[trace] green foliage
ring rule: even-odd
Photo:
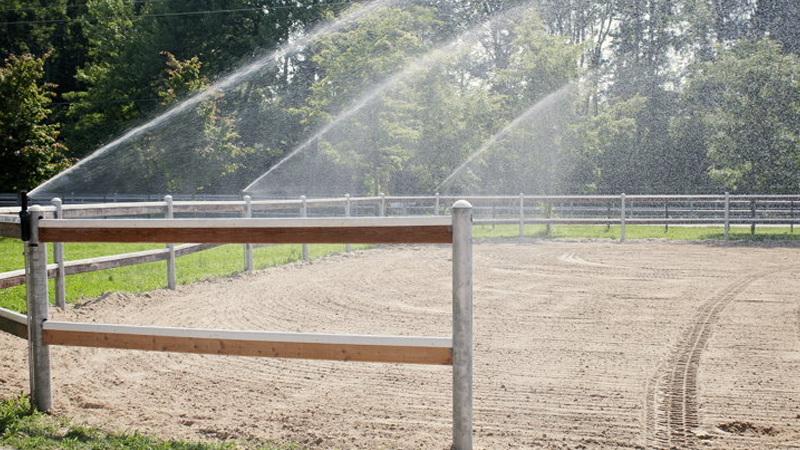
[[[311,86],[310,95],[307,100],[308,106],[298,111],[304,123],[312,124],[326,121],[358,94],[363,92],[363,87],[369,85],[402,67],[412,57],[430,47],[433,30],[436,24],[431,10],[417,6],[409,8],[387,8],[379,10],[354,27],[325,37],[313,46],[311,59],[317,66],[320,72],[320,79]]]
[[[800,59],[795,55],[783,54],[779,45],[769,39],[756,41],[742,40],[729,49],[724,49],[716,59],[698,64],[686,92],[687,102],[694,110],[694,115],[701,118],[705,128],[703,137],[711,160],[710,175],[729,191],[743,193],[794,193],[800,190]]]
[[[526,191],[537,192],[578,192],[697,193],[726,189],[739,192],[798,192],[797,59],[800,49],[797,0],[643,0],[566,2],[542,0],[534,12],[515,13],[480,29],[476,42],[444,67],[430,67],[368,106],[363,115],[340,125],[349,132],[329,135],[315,145],[325,157],[319,173],[338,170],[336,177],[358,185],[361,192],[428,192],[461,161],[515,117],[568,82],[582,79],[579,102],[562,127],[539,125],[517,131],[502,144],[513,149],[499,159],[478,161],[503,167],[529,167]],[[43,115],[31,113],[27,122],[38,126],[24,155],[2,151],[26,162],[3,165],[2,176],[16,179],[29,172],[34,179],[2,183],[2,191],[32,186],[65,166],[64,157],[83,157],[124,130],[206,86],[207,82],[266,50],[302,37],[315,25],[336,16],[348,3],[327,1],[215,0],[144,1],[114,0],[7,0],[0,12],[0,57],[30,53],[44,61],[38,68],[24,69],[54,84],[39,83],[36,91],[23,89]],[[140,167],[148,174],[138,188],[228,193],[244,187],[312,132],[330,121],[368,88],[456,33],[523,2],[519,0],[445,0],[388,7],[297,52],[280,55],[257,83],[250,82],[205,102],[193,117],[180,117],[201,132],[186,138],[192,149],[187,159],[155,162],[153,156],[170,152],[162,136],[154,135],[132,151],[139,153],[126,165]],[[23,117],[16,102],[0,110],[4,117]],[[25,133],[2,130],[8,147]],[[187,183],[187,165],[197,172],[198,184]],[[233,113],[239,104],[253,105],[252,114]],[[466,173],[465,181],[482,182],[476,173]],[[525,152],[521,142],[537,143]]]
[[[50,101],[52,85],[43,82],[45,58],[36,58],[28,54],[20,56],[10,55],[0,69],[0,150],[0,166],[4,167],[0,175],[0,190],[6,191],[29,190],[69,165],[64,155],[67,148],[58,141],[58,124],[46,124],[47,117],[52,112],[48,108]]]

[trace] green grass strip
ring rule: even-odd
[[[108,292],[123,292],[140,293],[166,287],[166,261],[149,263],[68,276],[66,280],[66,297],[68,302],[79,301],[83,298],[93,298]],[[176,276],[179,284],[188,284],[213,277],[224,277],[241,273],[244,269],[244,245],[226,245],[181,257],[176,259]],[[68,260],[84,259],[161,248],[165,246],[148,244],[130,244],[66,243],[65,254]],[[262,269],[301,260],[301,244],[261,247],[253,250],[254,269]],[[24,268],[23,247],[21,241],[9,239],[0,239],[0,272]],[[25,285],[0,290],[0,307],[24,313],[26,309]],[[334,244],[309,244],[309,259],[314,259],[345,251],[344,245]],[[54,281],[50,279],[50,300],[54,299]],[[48,245],[48,260],[52,262],[52,246]],[[353,245],[354,250],[369,248],[363,245]]]
[[[231,450],[300,450],[304,448],[296,444],[280,444],[253,441],[243,442],[232,441],[218,442],[192,442],[173,440],[159,440],[137,432],[120,434],[107,432],[96,428],[73,424],[70,420],[43,414],[32,410],[28,398],[21,396],[13,399],[0,400],[0,448],[12,448],[16,450],[48,450],[52,449],[67,450]]]
[[[626,225],[626,239],[656,239],[679,240],[724,240],[724,228],[711,226],[671,226],[666,230],[664,226],[644,225]],[[563,239],[607,239],[618,240],[620,236],[620,226],[590,225],[552,225],[549,230],[546,225],[526,225],[524,229],[524,237]],[[729,239],[733,241],[747,241],[800,240],[800,230],[792,232],[788,226],[784,227],[763,226],[756,228],[756,234],[751,234],[750,227],[742,227],[736,226],[730,228]],[[519,236],[519,225],[479,225],[474,227],[473,234],[475,238],[510,238]]]

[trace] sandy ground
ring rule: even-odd
[[[717,243],[524,242],[475,245],[475,447],[482,449],[527,448],[579,449],[676,448],[721,449],[800,449],[800,246],[788,244],[725,247]],[[119,430],[140,430],[166,437],[212,439],[253,438],[301,442],[313,449],[448,449],[450,440],[451,376],[450,367],[285,360],[52,347],[55,412]],[[60,319],[132,324],[282,331],[449,336],[450,326],[450,247],[393,247],[332,257],[307,264],[293,264],[231,279],[214,280],[142,295],[112,294],[55,316]],[[9,396],[27,389],[24,342],[3,334],[0,338],[0,396]]]

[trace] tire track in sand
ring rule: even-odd
[[[686,330],[668,359],[659,365],[653,377],[647,382],[644,415],[644,444],[646,448],[663,450],[695,448],[697,443],[696,429],[698,425],[697,374],[702,353],[722,312],[742,292],[750,285],[767,274],[759,273],[738,280],[727,286],[707,301],[699,308],[694,325]]]

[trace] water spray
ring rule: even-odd
[[[522,5],[507,10],[469,29],[447,43],[427,52],[408,63],[406,67],[390,76],[379,84],[357,98],[312,136],[296,147],[259,177],[243,189],[244,193],[253,193],[257,186],[272,173],[304,150],[308,148],[335,127],[380,98],[380,96],[403,81],[421,72],[432,64],[436,63],[446,57],[451,56],[453,51],[467,43],[473,42],[479,37],[481,29],[514,16],[535,2],[531,0]]]
[[[377,9],[394,4],[400,0],[376,0],[366,5],[354,10],[342,17],[328,24],[317,28],[309,34],[283,46],[277,50],[270,52],[221,79],[208,88],[193,95],[146,123],[132,129],[113,141],[105,145],[74,165],[34,189],[29,195],[33,196],[45,192],[47,188],[59,180],[68,177],[72,172],[128,140],[156,127],[171,118],[185,111],[203,101],[246,79],[260,70],[284,56],[293,53],[325,35],[331,34],[358,20]]]

